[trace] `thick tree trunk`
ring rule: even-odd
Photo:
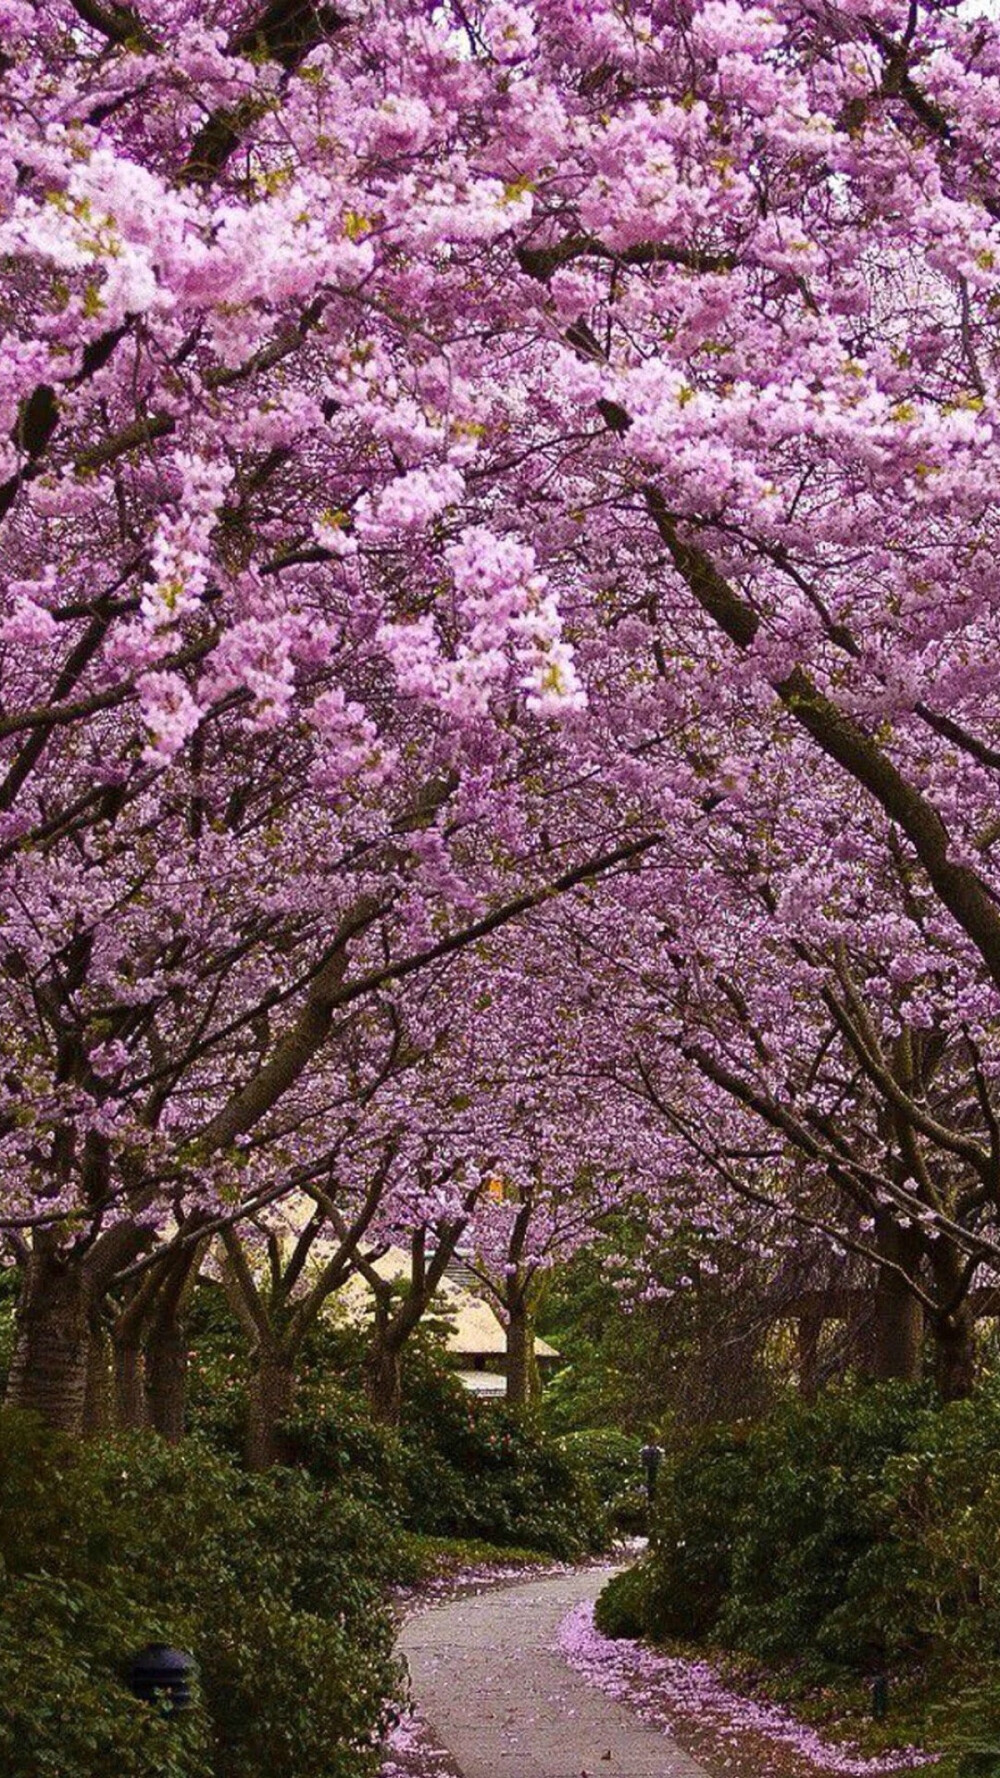
[[[521,1411],[528,1411],[537,1403],[540,1385],[534,1351],[534,1337],[531,1317],[526,1304],[516,1299],[507,1305],[506,1354],[506,1402],[509,1407]]]
[[[883,1271],[876,1289],[872,1373],[876,1380],[898,1380],[912,1383],[920,1380],[922,1369],[924,1318],[921,1304],[904,1285]]]
[[[116,1411],[118,1427],[127,1431],[143,1430],[148,1423],[145,1383],[145,1361],[137,1333],[126,1338],[115,1337],[113,1341]]]
[[[90,1326],[85,1399],[83,1417],[83,1430],[85,1437],[98,1436],[108,1431],[115,1422],[114,1380],[110,1339],[104,1328],[95,1319]]]
[[[261,1471],[285,1460],[286,1450],[281,1436],[280,1423],[290,1412],[293,1404],[296,1378],[293,1365],[277,1355],[269,1353],[259,1355],[257,1369],[250,1386],[246,1454],[249,1469]]]
[[[971,1394],[976,1382],[977,1360],[974,1317],[969,1298],[970,1281],[960,1255],[950,1243],[940,1240],[933,1244],[931,1262],[936,1302],[949,1306],[946,1312],[930,1317],[930,1330],[933,1341],[934,1375],[939,1392],[944,1400],[961,1399]]]
[[[147,1405],[149,1422],[153,1429],[171,1442],[177,1443],[183,1438],[185,1429],[187,1386],[187,1344],[183,1329],[175,1318],[154,1324],[147,1339],[145,1360]]]
[[[878,1381],[919,1382],[922,1371],[924,1316],[922,1305],[910,1289],[899,1271],[887,1266],[880,1268],[875,1289],[871,1374]],[[876,1218],[876,1245],[885,1259],[908,1272],[916,1263],[914,1243],[889,1215]]]
[[[930,1324],[934,1345],[934,1376],[941,1398],[946,1401],[964,1399],[972,1393],[976,1382],[977,1362],[974,1322],[968,1305],[963,1305],[952,1314],[934,1318]]]
[[[16,1320],[15,1346],[6,1395],[8,1405],[36,1412],[52,1427],[75,1436],[82,1435],[87,1385],[90,1332],[88,1285],[82,1263],[60,1253],[54,1241],[42,1234],[36,1237],[27,1265]]]
[[[402,1362],[401,1349],[393,1343],[376,1340],[366,1357],[363,1368],[363,1386],[375,1419],[384,1424],[392,1426],[398,1425],[402,1407]]]

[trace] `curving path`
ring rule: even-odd
[[[466,1778],[708,1778],[704,1770],[668,1737],[574,1673],[551,1647],[559,1622],[573,1606],[596,1595],[617,1568],[609,1566],[572,1572],[552,1578],[516,1583],[436,1607],[407,1623],[398,1642],[410,1668],[414,1701]]]

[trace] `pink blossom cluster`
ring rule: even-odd
[[[985,1266],[1000,1261],[1000,705],[997,701],[1000,219],[1000,25],[979,8],[697,0],[683,14],[662,0],[339,6],[143,0],[124,6],[4,5],[0,239],[5,271],[0,390],[0,1120],[6,1241],[26,1262],[37,1239],[100,1294],[213,1218],[259,1254],[308,1192],[317,1218],[295,1232],[288,1289],[344,1225],[374,1241],[466,1241],[515,1334],[542,1271],[640,1199],[652,1249],[633,1263],[636,1290],[680,1289],[741,1246],[782,1258],[806,1237],[873,1278],[892,1248],[942,1354]],[[680,1232],[692,1250],[675,1275],[651,1281],[658,1231]]]

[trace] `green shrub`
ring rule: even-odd
[[[636,1439],[612,1428],[597,1428],[570,1433],[557,1440],[557,1447],[574,1469],[588,1480],[614,1529],[629,1532],[646,1530],[646,1507],[642,1484],[639,1448]]]
[[[599,1622],[612,1633],[713,1641],[767,1659],[786,1657],[841,1662],[861,1668],[885,1654],[885,1626],[871,1610],[870,1595],[854,1579],[888,1541],[875,1506],[889,1463],[907,1449],[928,1416],[922,1395],[897,1385],[829,1395],[813,1406],[792,1401],[753,1427],[715,1428],[689,1435],[684,1450],[670,1452],[660,1475],[654,1521],[654,1548],[637,1570],[612,1582],[599,1606]]]
[[[156,1439],[122,1439],[78,1449],[38,1429],[28,1417],[6,1413],[0,1420],[0,1555],[8,1580],[0,1600],[0,1679],[6,1700],[0,1728],[0,1767],[7,1778],[90,1778],[103,1771],[143,1778],[363,1778],[377,1763],[372,1743],[397,1676],[381,1590],[394,1569],[392,1530],[372,1509],[336,1490],[318,1488],[302,1470],[250,1477],[196,1439],[175,1450]],[[122,1684],[122,1670],[131,1652],[152,1639],[190,1648],[200,1664],[200,1704],[174,1721],[164,1723],[155,1710],[132,1699]]]
[[[682,1453],[669,1453],[659,1474],[655,1512],[656,1544],[640,1565],[611,1581],[598,1602],[597,1624],[607,1635],[680,1637],[698,1640],[712,1633],[731,1582],[733,1521],[747,1490],[747,1458],[744,1440],[727,1428],[700,1432]]]
[[[802,1653],[810,1649],[860,1666],[882,1657],[881,1640],[870,1623],[848,1626],[840,1609],[847,1596],[852,1570],[879,1536],[870,1505],[887,1460],[904,1446],[922,1414],[923,1400],[918,1392],[895,1386],[868,1388],[856,1394],[831,1393],[812,1406],[791,1402],[754,1428],[746,1443],[747,1492],[733,1516],[730,1583],[716,1625],[719,1641],[766,1659]]]
[[[595,1609],[595,1625],[603,1635],[614,1638],[649,1636],[655,1635],[651,1619],[651,1609],[657,1593],[645,1560],[613,1578],[600,1593]]]
[[[112,1571],[100,1587],[45,1575],[0,1579],[0,1673],[4,1702],[0,1717],[0,1769],[11,1778],[90,1778],[97,1773],[114,1772],[117,1778],[212,1778],[211,1725],[202,1708],[171,1717],[134,1699],[124,1683],[125,1657],[148,1640],[145,1611],[129,1598],[120,1574]],[[170,1630],[179,1642],[187,1641],[193,1627],[179,1614],[171,1614]]]
[[[401,1428],[409,1499],[406,1524],[415,1531],[535,1548],[568,1560],[604,1546],[608,1525],[589,1480],[549,1438],[522,1417],[497,1404],[475,1402],[448,1372],[425,1363],[417,1374],[410,1373]]]
[[[1000,1660],[1000,1380],[992,1378],[970,1399],[918,1415],[902,1450],[888,1458],[868,1499],[869,1550],[852,1568],[843,1605],[831,1628],[852,1637],[880,1638],[889,1656],[919,1654],[944,1646],[967,1668]]]
[[[359,1392],[325,1381],[299,1389],[293,1416],[284,1424],[283,1436],[289,1462],[307,1468],[316,1481],[335,1486],[358,1499],[370,1503],[398,1523],[406,1521],[408,1512],[407,1457],[397,1432],[374,1421],[363,1396]]]
[[[958,1778],[1000,1778],[1000,1690],[995,1674],[988,1684],[967,1690],[960,1694],[952,1711],[960,1726],[944,1733],[947,1751],[953,1757]]]

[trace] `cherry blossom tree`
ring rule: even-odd
[[[561,951],[581,1003],[610,949],[633,963],[663,912],[683,936],[706,918],[698,845],[735,843],[754,895],[753,801],[795,868],[812,929],[752,942],[771,1001],[750,1020],[765,1045],[779,1020],[813,1044],[826,1017],[872,1104],[895,1108],[909,1152],[888,1196],[904,1214],[929,1145],[952,1193],[961,1168],[993,1192],[996,993],[999,981],[995,534],[1000,32],[985,10],[730,1],[436,5],[71,0],[2,0],[4,83],[0,697],[3,1224],[26,1272],[12,1395],[75,1427],[84,1411],[87,1333],[114,1283],[221,1223],[234,1226],[321,1163],[349,1112],[351,1030],[379,1000],[472,949],[486,972],[500,933],[567,896],[588,907],[591,879],[615,879],[579,946]],[[814,947],[826,895],[873,905],[862,943]],[[726,975],[746,914],[735,906],[705,979]],[[786,1015],[806,971],[820,969],[820,1012]],[[597,1078],[610,1032],[589,1031]],[[568,1107],[556,1090],[545,1110],[556,1130]]]

